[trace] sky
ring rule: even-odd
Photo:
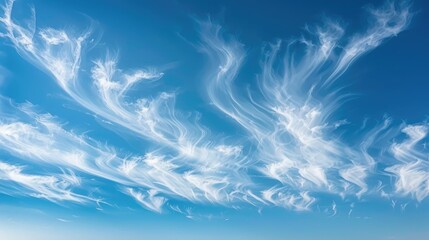
[[[0,0],[0,238],[12,240],[37,239],[283,239],[417,239],[429,239],[429,124],[428,119],[429,59],[429,4],[423,0],[370,1],[308,0],[225,1],[163,0],[157,1],[73,0]]]

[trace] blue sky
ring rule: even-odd
[[[429,32],[425,24],[429,21],[429,5],[423,1],[262,1],[67,1],[8,1],[1,1],[0,38],[0,237],[7,239],[330,239],[428,239],[429,191],[428,102]]]

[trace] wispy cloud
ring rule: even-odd
[[[368,14],[372,21],[363,31],[350,35],[338,21],[328,20],[316,27],[308,27],[303,36],[287,42],[279,41],[266,45],[260,62],[261,71],[257,76],[258,84],[244,92],[239,90],[235,83],[247,57],[244,45],[212,21],[199,21],[200,48],[210,59],[211,67],[205,76],[206,95],[213,107],[230,118],[230,122],[243,130],[246,136],[238,138],[225,137],[200,123],[200,113],[186,114],[176,106],[177,92],[163,91],[144,96],[130,95],[130,90],[139,85],[149,89],[166,74],[154,68],[145,67],[135,70],[119,69],[119,56],[106,53],[106,57],[81,61],[91,40],[91,29],[79,32],[48,27],[36,28],[34,8],[27,25],[13,19],[14,0],[9,0],[3,7],[3,14],[0,19],[2,34],[23,58],[48,74],[73,102],[110,123],[109,127],[122,130],[134,137],[147,143],[147,148],[137,153],[121,149],[77,133],[50,114],[41,114],[31,103],[17,104],[10,100],[2,99],[0,111],[0,149],[35,166],[44,165],[66,170],[67,174],[63,173],[49,177],[23,173],[22,167],[0,163],[0,179],[20,186],[27,195],[38,196],[54,201],[70,201],[86,203],[90,198],[71,192],[72,186],[86,187],[73,173],[88,174],[120,186],[119,192],[128,195],[146,209],[161,213],[166,202],[176,200],[194,203],[210,203],[229,207],[246,204],[259,207],[274,205],[300,211],[310,210],[320,194],[360,199],[370,194],[385,197],[412,197],[421,202],[429,193],[427,149],[420,145],[427,137],[428,127],[427,123],[395,125],[388,117],[378,126],[361,128],[352,141],[347,141],[338,132],[339,126],[350,123],[345,119],[338,119],[336,114],[350,95],[344,90],[340,78],[356,60],[406,29],[412,18],[410,4],[389,2],[378,8],[368,8]],[[330,210],[337,215],[337,203],[333,202]],[[396,179],[394,185],[385,176]],[[173,211],[184,212],[175,206]],[[91,71],[82,71],[83,66]]]
[[[340,192],[338,174],[344,180],[360,187],[359,196],[368,190],[364,179],[374,170],[375,162],[365,150],[374,136],[368,136],[360,150],[342,141],[335,133],[336,128],[335,112],[347,98],[347,94],[342,91],[340,86],[335,88],[330,85],[343,74],[354,60],[378,46],[386,39],[395,36],[406,28],[412,16],[408,4],[388,3],[378,9],[369,9],[370,16],[375,22],[363,33],[355,34],[350,37],[344,36],[345,30],[340,24],[331,20],[320,26],[308,28],[308,36],[283,44],[280,40],[273,44],[268,44],[262,64],[262,71],[259,76],[258,92],[249,92],[246,96],[234,89],[234,82],[245,57],[243,47],[238,41],[222,32],[221,27],[210,22],[202,22],[202,47],[212,60],[213,72],[207,76],[207,95],[215,107],[229,116],[246,130],[253,138],[258,150],[258,158],[262,163],[259,170],[267,176],[299,191],[315,191]],[[281,57],[282,45],[286,45],[285,55]],[[297,50],[302,50],[303,56],[298,58]],[[347,39],[351,39],[343,47],[343,42]]]
[[[0,191],[9,195],[21,195],[39,198],[43,198],[53,202],[66,201],[78,203],[83,203],[95,200],[90,197],[73,192],[71,188],[80,186],[80,180],[73,172],[58,174],[54,176],[29,174],[25,173],[23,167],[10,164],[0,161],[0,182],[3,182],[2,187],[0,187]]]
[[[410,195],[420,201],[427,197],[429,194],[429,167],[427,150],[423,148],[423,145],[419,146],[418,145],[422,140],[426,138],[429,130],[428,125],[407,125],[402,128],[401,132],[406,135],[406,139],[399,143],[393,143],[391,147],[391,151],[398,163],[387,168],[386,171],[392,173],[396,179],[395,186],[396,192],[406,195]]]
[[[162,209],[162,207],[164,204],[166,200],[164,197],[156,197],[157,191],[153,190],[149,190],[144,193],[135,190],[131,188],[127,188],[126,191],[129,195],[136,199],[136,201],[149,210],[161,213]]]
[[[72,169],[117,183],[126,186],[138,186],[143,187],[166,194],[174,198],[181,198],[196,202],[203,202],[224,203],[235,200],[232,192],[238,191],[238,187],[245,182],[229,177],[232,173],[216,172],[211,170],[199,169],[199,166],[186,165],[187,159],[180,156],[168,156],[158,151],[148,152],[142,156],[129,154],[122,157],[117,153],[113,147],[104,145],[83,135],[79,135],[67,130],[50,115],[37,113],[34,106],[28,103],[17,105],[5,100],[2,105],[2,118],[0,118],[0,148],[14,156],[35,163]],[[234,151],[229,149],[226,155],[233,155]]]

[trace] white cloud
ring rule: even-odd
[[[429,195],[427,151],[419,146],[428,133],[428,124],[409,125],[400,129],[407,139],[389,146],[393,139],[403,137],[397,127],[388,119],[373,128],[363,127],[356,137],[358,144],[347,142],[337,133],[340,124],[349,123],[347,119],[336,119],[336,113],[348,96],[342,89],[334,84],[355,60],[406,29],[412,17],[409,5],[389,3],[378,9],[368,10],[373,23],[362,33],[349,36],[342,24],[331,20],[317,27],[308,27],[307,36],[285,43],[281,41],[266,45],[256,88],[252,88],[245,94],[236,89],[235,82],[246,59],[245,47],[236,39],[226,34],[220,26],[210,22],[200,22],[201,49],[211,60],[211,70],[206,77],[206,95],[211,104],[243,129],[243,136],[239,139],[214,133],[199,122],[200,114],[185,114],[176,108],[176,91],[163,91],[140,97],[129,93],[138,84],[149,89],[155,81],[161,81],[164,73],[154,68],[143,68],[131,71],[119,69],[119,57],[106,54],[105,58],[81,62],[91,30],[80,32],[48,27],[35,28],[35,10],[28,25],[17,24],[12,16],[14,1],[10,0],[3,6],[4,15],[0,18],[3,34],[23,58],[52,76],[60,88],[77,104],[109,123],[110,128],[123,130],[132,136],[146,141],[148,147],[137,153],[124,153],[107,144],[76,133],[49,114],[40,114],[30,103],[17,105],[2,99],[0,111],[0,150],[35,165],[44,165],[70,169],[70,174],[56,175],[52,177],[24,174],[22,168],[4,163],[0,167],[2,180],[13,182],[30,195],[46,198],[52,201],[68,200],[82,203],[90,199],[70,191],[72,186],[85,187],[73,173],[80,172],[111,181],[148,210],[162,212],[164,204],[172,199],[197,203],[209,203],[232,207],[245,203],[258,207],[272,205],[300,211],[311,210],[319,193],[361,198],[366,194],[377,194],[382,196],[410,196],[420,201]],[[382,177],[387,173],[397,180],[393,186]],[[373,187],[368,181],[372,178],[381,183]],[[330,210],[336,215],[337,205],[334,201]],[[380,161],[387,165],[387,169],[378,169]],[[302,57],[296,58],[296,51],[303,51]]]
[[[387,168],[386,171],[392,173],[396,180],[395,187],[395,191],[403,195],[410,195],[414,197],[419,201],[421,201],[429,195],[429,172],[428,151],[417,144],[427,137],[429,127],[426,125],[407,125],[400,130],[406,135],[406,139],[399,143],[393,143],[391,147],[391,151],[396,160],[399,162]]]
[[[279,181],[283,184],[301,190],[336,193],[341,194],[339,187],[342,183],[338,176],[360,187],[359,196],[367,191],[366,177],[374,171],[375,161],[368,152],[368,148],[372,147],[373,139],[381,130],[376,128],[365,137],[360,149],[344,142],[335,132],[338,121],[335,117],[335,112],[347,98],[347,94],[340,91],[341,87],[333,88],[331,83],[340,77],[357,58],[378,46],[385,40],[398,34],[406,29],[411,18],[409,5],[388,3],[377,10],[369,10],[373,23],[364,33],[351,36],[349,42],[343,47],[345,30],[342,25],[334,21],[326,21],[324,25],[307,29],[310,37],[297,39],[284,44],[280,41],[268,45],[262,63],[262,71],[259,75],[258,89],[251,89],[246,96],[236,90],[234,82],[245,58],[244,47],[235,39],[223,32],[221,27],[211,22],[201,22],[201,48],[211,59],[212,71],[207,76],[207,96],[217,109],[227,115],[248,133],[257,149],[257,157],[261,163],[257,169],[268,177]],[[286,45],[285,55],[281,57],[282,45]],[[297,58],[297,50],[302,51],[301,57]]]
[[[0,180],[5,187],[0,188],[0,191],[6,194],[29,196],[39,198],[43,198],[53,202],[66,201],[81,203],[85,203],[89,201],[94,201],[94,199],[84,195],[78,194],[72,191],[72,187],[79,187],[80,181],[75,174],[71,171],[67,173],[52,175],[42,175],[28,174],[23,172],[23,167],[10,164],[0,161]]]
[[[158,192],[157,191],[152,189],[145,192],[140,192],[135,190],[131,188],[127,188],[126,191],[129,195],[136,199],[136,201],[142,205],[144,207],[152,211],[154,211],[160,213],[162,212],[162,208],[166,201],[165,197],[160,197],[156,196]]]

